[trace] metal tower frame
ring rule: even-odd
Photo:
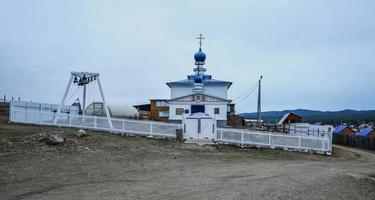
[[[72,83],[74,83],[78,85],[83,87],[83,94],[82,115],[85,115],[86,103],[86,93],[87,95],[86,85],[92,82],[92,81],[96,81],[97,82],[100,93],[101,98],[103,103],[103,107],[105,111],[106,116],[108,120],[108,124],[110,128],[113,128],[111,118],[107,104],[105,98],[102,88],[100,80],[99,73],[81,72],[73,72],[72,70],[67,86],[60,104],[58,108],[57,113],[60,114],[66,100],[68,94],[70,90]],[[57,119],[57,118],[55,118],[54,122],[56,125]]]

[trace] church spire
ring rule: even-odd
[[[203,34],[200,34],[197,38],[199,41],[199,51],[194,54],[195,64],[198,67],[194,68],[194,72],[199,76],[204,74],[206,70],[203,66],[205,63],[206,58],[206,54],[202,51],[202,40],[206,38],[203,37]]]

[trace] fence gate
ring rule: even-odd
[[[215,139],[215,121],[213,118],[206,114],[202,113],[195,113],[192,115],[187,117],[183,120],[184,134],[184,139],[199,139],[208,140]]]

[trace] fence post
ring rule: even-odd
[[[39,112],[38,117],[39,115],[38,119],[38,123],[39,121],[41,124],[42,120],[42,112]]]
[[[122,120],[122,130],[124,134],[125,131],[125,120]]]
[[[26,109],[25,113],[26,117],[25,115],[26,118],[26,121],[28,121],[28,108],[27,104],[28,106],[27,102],[26,104],[25,111]]]
[[[271,135],[272,134],[268,133],[268,138],[269,136],[268,143],[271,147],[272,142],[271,141]]]
[[[12,111],[13,113],[12,105],[10,102],[9,107],[9,121],[12,122],[13,120],[13,116]],[[4,100],[4,102],[5,102],[5,101]]]
[[[153,124],[154,123],[150,122],[150,129],[149,134],[152,135],[153,128]]]
[[[301,148],[301,136],[299,136],[299,148]]]
[[[96,129],[97,125],[97,117],[95,117],[94,120],[94,126]]]
[[[223,133],[222,129],[220,129],[220,133],[221,141],[223,140]]]
[[[244,132],[245,131],[241,130],[241,147],[243,147],[244,137]]]
[[[71,127],[71,123],[72,121],[70,113],[68,116],[68,126]]]

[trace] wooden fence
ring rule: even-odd
[[[358,136],[352,135],[354,136],[340,135],[334,135],[333,138],[333,143],[335,144],[347,146],[360,148],[372,150],[375,150],[375,138],[364,137]]]

